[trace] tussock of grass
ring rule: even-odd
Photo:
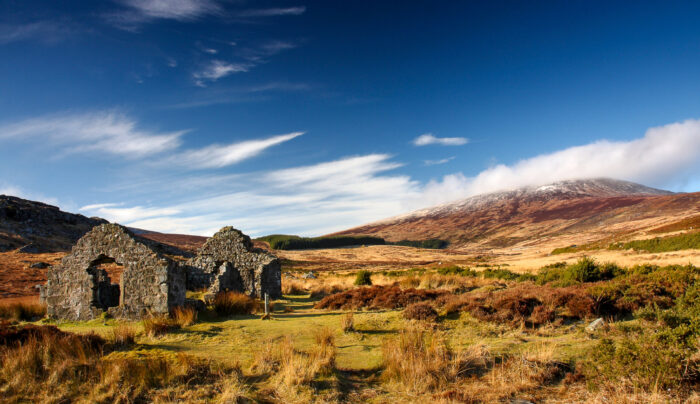
[[[197,319],[197,311],[192,307],[177,307],[173,309],[172,316],[176,324],[180,327],[187,327],[195,323]]]
[[[349,312],[341,316],[341,328],[345,334],[353,331],[355,330],[354,321],[354,316],[352,312]]]
[[[174,330],[180,327],[174,320],[167,316],[162,315],[160,316],[151,315],[146,317],[142,320],[142,324],[144,329],[145,334],[150,337],[156,337],[161,336],[168,333],[173,330]]]
[[[453,351],[447,344],[445,339],[439,334],[429,333],[417,328],[409,328],[401,331],[397,337],[386,340],[382,348],[384,361],[384,369],[382,377],[389,382],[394,382],[394,388],[417,394],[443,390],[450,384],[462,377],[466,377],[468,372],[486,367],[490,360],[488,352],[479,347],[460,352]]]
[[[260,311],[260,303],[256,300],[242,293],[230,291],[218,293],[214,299],[213,303],[213,307],[216,313],[221,316],[252,314]]]
[[[24,302],[15,302],[7,304],[0,304],[0,319],[7,319],[17,321],[34,321],[45,316],[46,314],[46,306],[37,302],[36,303]]]
[[[132,327],[128,325],[124,324],[120,324],[111,329],[111,341],[114,346],[118,348],[122,348],[130,346],[135,344],[136,334],[136,330]]]

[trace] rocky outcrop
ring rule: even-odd
[[[281,266],[277,257],[261,249],[255,248],[249,237],[233,227],[224,227],[205,243],[198,252],[197,256],[186,262],[188,289],[199,289],[206,288],[213,293],[225,290],[241,291],[251,296],[263,297],[266,292],[272,298],[281,297]]]
[[[168,313],[173,307],[183,305],[185,300],[186,280],[184,268],[176,262],[162,254],[154,243],[137,237],[126,228],[116,224],[104,224],[96,227],[79,240],[70,253],[56,266],[49,270],[47,283],[40,293],[47,306],[48,315],[53,318],[72,320],[91,320],[106,312],[116,317],[136,319],[147,313],[158,314]],[[104,269],[99,268],[99,264],[114,262],[123,266],[120,284],[112,283]]]
[[[12,250],[22,247],[22,252],[33,253],[68,251],[75,242],[93,227],[108,222],[103,219],[97,218],[88,218],[82,215],[63,212],[57,207],[39,202],[31,201],[11,196],[0,195],[0,252]]]

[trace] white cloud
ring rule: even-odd
[[[193,200],[186,197],[184,202],[150,209],[173,209],[179,214],[156,216],[123,223],[132,226],[160,231],[173,231],[193,234],[210,235],[224,225],[234,225],[253,235],[282,231],[311,235],[322,234],[401,213],[403,200],[418,197],[420,189],[418,183],[405,176],[385,173],[402,165],[390,161],[390,156],[383,153],[345,158],[302,167],[298,167],[263,173],[254,173],[238,177],[227,184],[215,181],[216,186],[209,190],[200,190],[197,194],[206,196]],[[101,214],[110,221],[125,216],[118,210],[130,208],[117,208],[109,212],[102,210]],[[223,188],[230,191],[218,194]]]
[[[649,129],[642,138],[624,142],[616,142],[603,140],[525,159],[511,165],[498,165],[491,167],[472,177],[468,177],[460,173],[445,176],[441,181],[432,181],[426,187],[422,198],[411,203],[416,207],[425,206],[479,194],[529,185],[540,185],[566,179],[608,177],[639,182],[647,185],[667,187],[686,181],[700,171],[700,120],[688,120],[684,122],[666,125]]]
[[[306,6],[295,6],[297,7],[279,8],[255,9],[244,10],[238,13],[238,16],[243,17],[269,17],[276,16],[295,15],[299,15],[303,14],[306,10]]]
[[[213,48],[205,48],[204,47],[203,52],[211,54],[217,54],[218,52],[218,50]]]
[[[466,138],[462,137],[453,137],[439,138],[430,133],[427,133],[420,136],[413,140],[413,144],[416,146],[423,146],[428,145],[437,144],[445,146],[457,146],[466,144],[470,141]]]
[[[177,209],[173,208],[145,208],[140,206],[136,206],[127,208],[117,208],[118,204],[95,204],[93,205],[88,205],[80,208],[80,211],[88,212],[115,222],[122,223],[132,223],[136,221],[154,217],[167,216],[175,215],[181,212]]]
[[[176,164],[194,168],[219,168],[234,164],[249,158],[256,156],[268,148],[290,140],[302,135],[305,132],[294,132],[292,133],[275,136],[265,139],[244,141],[227,145],[222,145],[214,144],[200,149],[190,150],[184,152],[173,156],[165,161],[169,164]]]
[[[235,73],[246,72],[253,66],[251,64],[235,63],[230,63],[219,60],[213,60],[201,70],[193,73],[193,78],[195,79],[195,83],[199,86],[205,86],[207,81],[213,82],[219,79]]]
[[[0,44],[5,44],[22,41],[35,39],[47,43],[53,43],[59,41],[74,32],[67,22],[55,21],[38,21],[24,24],[0,24]]]
[[[424,165],[429,166],[435,165],[439,165],[447,163],[451,161],[456,157],[452,156],[447,158],[436,160],[424,160]]]
[[[640,182],[646,185],[670,188],[675,184],[698,184],[700,168],[700,121],[690,120],[648,130],[642,138],[624,142],[599,141],[525,159],[510,165],[495,165],[473,176],[457,173],[447,175],[440,180],[422,184],[405,175],[390,172],[402,166],[385,153],[349,157],[306,166],[259,173],[238,174],[234,177],[223,176],[208,176],[209,184],[198,187],[195,200],[190,189],[177,196],[178,202],[164,202],[135,211],[128,207],[108,206],[101,211],[112,214],[106,219],[127,218],[133,220],[124,224],[159,231],[210,235],[223,225],[233,225],[252,235],[260,235],[280,232],[307,235],[320,235],[401,214],[411,210],[478,194],[528,185],[539,185],[565,179],[600,177],[611,177]],[[163,193],[156,182],[152,191],[154,195]],[[176,181],[188,182],[187,178]]]
[[[0,126],[0,140],[12,140],[23,141],[35,138],[39,138],[53,145],[60,146],[64,154],[92,152],[104,152],[129,158],[136,158],[163,152],[177,148],[180,144],[180,137],[188,131],[179,131],[163,133],[155,132],[137,128],[136,122],[123,114],[111,111],[96,112],[79,114],[52,115],[28,119],[17,123]]]
[[[151,18],[174,19],[174,20],[183,21],[191,20],[209,14],[214,14],[220,12],[221,8],[216,2],[208,0],[122,0],[122,3],[137,12],[144,17]]]

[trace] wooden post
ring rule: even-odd
[[[266,317],[268,314],[269,316],[269,297],[268,293],[265,293],[264,300],[265,298],[264,307]]]

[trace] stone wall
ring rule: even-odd
[[[106,311],[115,316],[136,319],[147,313],[159,314],[168,313],[170,309],[184,303],[186,288],[186,277],[185,270],[175,262],[157,252],[155,246],[147,240],[136,237],[127,229],[116,224],[104,224],[94,228],[78,241],[69,254],[63,258],[61,264],[49,270],[47,282],[41,293],[47,305],[48,315],[53,318],[72,320],[89,320],[97,317]],[[105,271],[95,267],[99,262],[109,258],[113,260],[124,267],[119,286],[114,284],[115,279],[109,280]],[[119,289],[119,299],[114,297]]]
[[[254,247],[249,237],[233,227],[224,227],[205,243],[196,256],[186,262],[188,290],[206,288],[213,293],[226,290],[241,291],[251,296],[263,297],[266,292],[273,298],[281,297],[281,266],[277,257],[263,250]]]

